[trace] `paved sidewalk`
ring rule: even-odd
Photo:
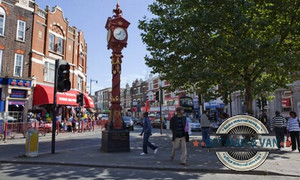
[[[155,156],[152,150],[149,149],[149,154],[145,156],[138,155],[142,152],[142,137],[138,137],[137,133],[131,133],[131,152],[123,153],[106,153],[100,150],[101,145],[99,140],[99,146],[85,147],[60,151],[57,151],[56,154],[44,153],[34,158],[27,158],[22,156],[5,158],[0,160],[1,163],[20,163],[33,164],[58,165],[80,166],[93,167],[121,168],[140,169],[166,170],[171,171],[203,172],[218,173],[236,173],[243,174],[243,173],[230,170],[221,163],[213,152],[209,152],[209,148],[194,147],[192,141],[196,140],[200,141],[199,136],[191,136],[191,142],[188,143],[188,157],[187,161],[190,166],[183,166],[179,165],[180,152],[179,150],[173,162],[170,161],[171,143],[170,133],[161,135],[158,133],[154,133],[150,140],[152,142],[160,148]],[[248,172],[244,174],[271,175],[285,175],[300,178],[300,173],[299,169],[300,163],[300,152],[291,152],[289,148],[285,148],[284,151],[276,153],[271,153],[263,165],[255,170]]]

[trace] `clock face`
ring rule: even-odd
[[[109,29],[107,33],[107,42],[109,42],[111,37],[111,30]]]
[[[126,33],[124,29],[122,28],[116,28],[113,33],[115,38],[118,40],[122,41],[123,40],[126,38]]]

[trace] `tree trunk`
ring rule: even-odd
[[[253,99],[251,88],[249,85],[247,88],[246,86],[245,95],[246,107],[246,111],[247,113],[252,115],[253,113],[252,105]]]

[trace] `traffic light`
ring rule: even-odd
[[[159,91],[157,91],[155,97],[158,102],[160,98],[159,95]]]
[[[261,109],[261,101],[258,97],[258,99],[256,99],[256,104],[259,109]]]
[[[58,67],[57,74],[58,72],[57,83],[57,91],[60,92],[65,92],[69,91],[71,87],[71,83],[69,79],[70,75],[70,65],[64,60],[58,60]]]
[[[267,99],[264,97],[262,97],[262,107],[268,106],[267,105]]]
[[[76,102],[81,106],[83,106],[84,97],[83,93],[79,93],[78,95],[77,93],[77,101]]]

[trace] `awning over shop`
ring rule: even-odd
[[[84,107],[87,108],[94,108],[94,106],[95,108],[94,103],[91,97],[89,96],[87,95],[89,94],[84,94],[84,103],[85,103]]]
[[[33,99],[33,104],[34,106],[39,105],[49,104],[53,104],[53,100],[54,88],[49,86],[41,85],[36,85],[34,92]],[[78,103],[77,105],[76,100],[78,92],[77,91],[69,90],[71,91],[60,93],[59,91],[57,94],[57,104],[64,105],[78,106]]]

